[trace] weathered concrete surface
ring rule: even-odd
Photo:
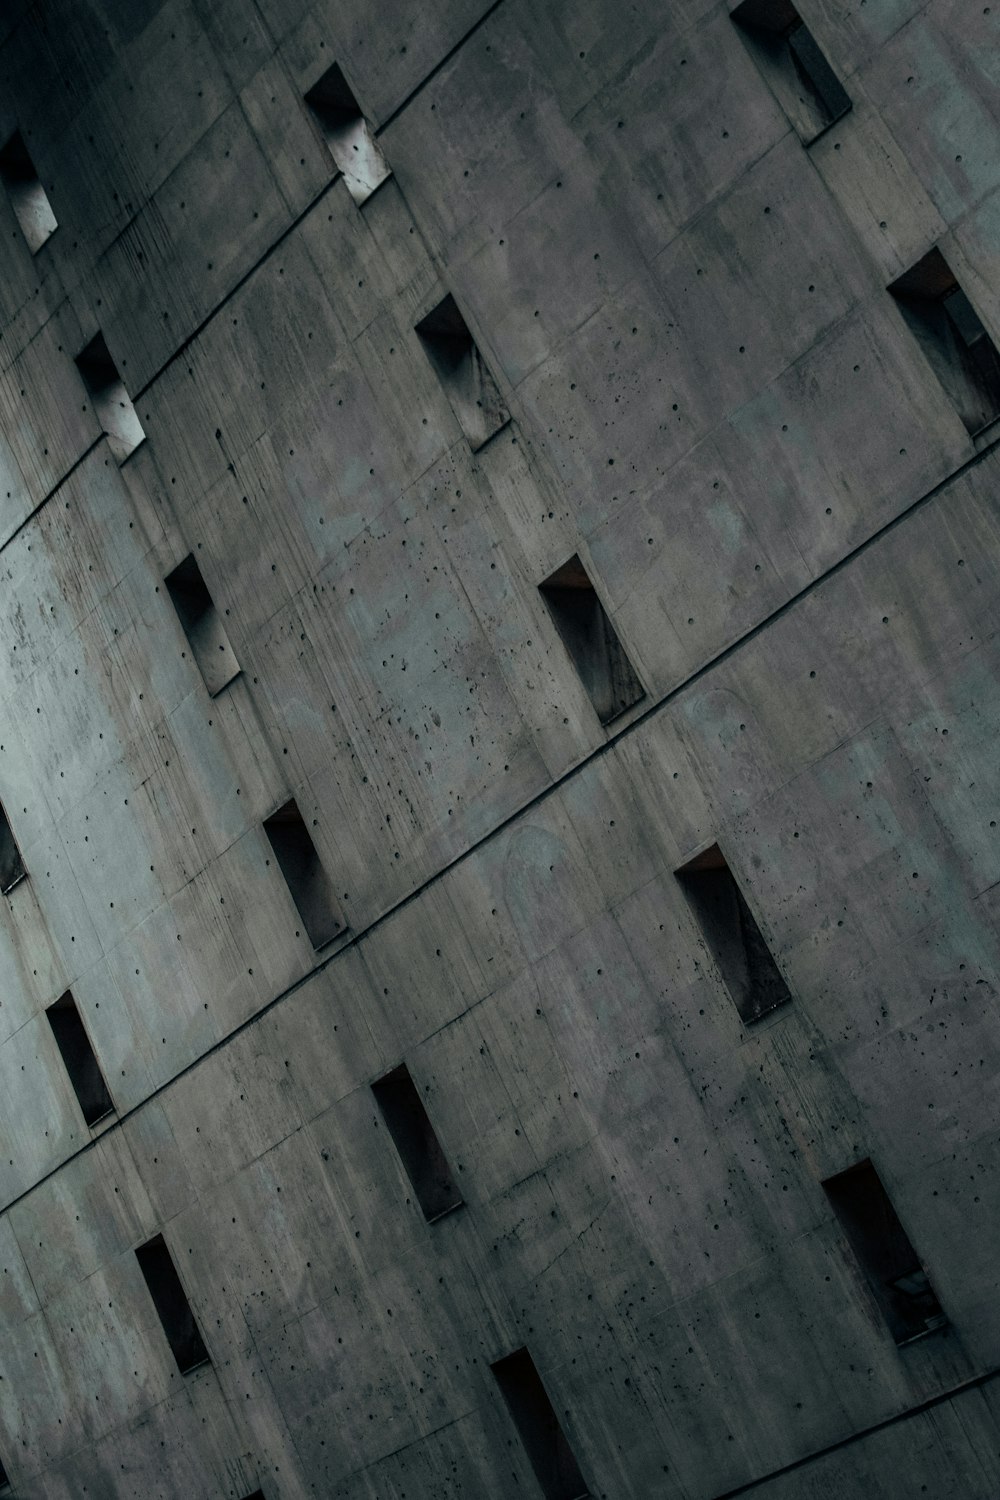
[[[429,8],[276,0],[44,0],[0,15],[0,136],[21,129],[60,226],[34,257],[0,191],[0,795],[30,874],[5,900],[0,927],[0,1457],[18,1496],[438,1497],[540,1494],[487,1366],[527,1343],[595,1496],[708,1500],[727,1494],[993,1500],[998,1492],[998,1311],[1000,731],[1000,458],[965,429],[884,288],[935,245],[1000,338],[1000,150],[996,8],[938,0],[850,8],[803,0],[802,14],[854,102],[851,112],[805,149],[724,4],[449,0]],[[949,1315],[948,1331],[897,1350],[832,1215],[820,1181],[870,1155]],[[790,985],[793,1003],[748,1030],[723,987],[673,871],[718,840]],[[602,728],[536,586],[578,554],[647,692],[640,706]],[[370,1083],[405,1058],[466,1202],[427,1225],[371,1096]],[[451,292],[513,420],[475,454],[414,327]],[[261,823],[293,795],[336,890],[350,933],[316,955],[275,864]],[[334,61],[340,64],[393,173],[359,208],[302,97]],[[213,1363],[178,1375],[132,1252],[160,1231],[171,1248]],[[163,581],[192,553],[241,673],[211,699]],[[43,1011],[71,988],[118,1111],[88,1131]],[[100,329],[147,437],[119,467],[73,363]]]

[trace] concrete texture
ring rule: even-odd
[[[1000,529],[995,428],[971,437],[886,288],[937,246],[993,339],[1000,340],[999,11],[956,0],[841,6],[802,0],[801,14],[852,108],[807,145],[761,52],[717,0],[373,6],[353,0],[9,0],[0,17],[0,146],[19,130],[59,227],[33,255],[8,192],[0,191],[0,799],[28,871],[0,910],[0,1458],[16,1497],[336,1497],[341,1500],[543,1495],[489,1366],[526,1345],[594,1497],[994,1500],[1000,1489],[999,1133]],[[820,1184],[870,1157],[946,1311],[948,1328],[897,1348]],[[718,843],[791,993],[790,1004],[743,1024],[675,871]],[[646,696],[603,726],[538,587],[574,556],[586,572]],[[370,1086],[405,1061],[464,1205],[428,1224]],[[293,797],[346,929],[316,951],[262,825]],[[390,174],[359,205],[305,96],[337,64]],[[186,1376],[177,1369],[134,1252],[163,1234],[211,1358]],[[45,1011],[70,990],[117,1109],[88,1129]],[[414,329],[451,296],[474,346],[463,367],[507,421],[480,445],[468,399]],[[101,333],[145,438],[126,456],[108,436],[74,361]],[[193,638],[165,581],[191,557],[214,607]]]

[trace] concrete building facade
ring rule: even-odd
[[[662,1500],[995,1500],[1000,1491],[1000,1013],[1000,459],[1000,10],[979,0],[584,0],[440,0],[380,7],[349,0],[10,0],[0,16],[0,934],[0,1493],[26,1498]]]

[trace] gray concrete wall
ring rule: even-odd
[[[527,1343],[596,1497],[995,1497],[1000,1490],[997,1125],[1000,842],[1000,529],[994,432],[972,440],[885,288],[936,244],[1000,340],[1000,127],[996,107],[997,11],[951,0],[848,6],[803,0],[800,10],[851,97],[852,111],[805,146],[724,4],[449,0],[377,10],[353,0],[43,0],[0,17],[0,137],[21,129],[60,226],[33,257],[0,190],[0,796],[29,873],[0,909],[0,1456],[18,1497],[413,1497],[541,1495],[487,1367]],[[948,1330],[897,1349],[819,1184],[870,1155],[947,1311]],[[794,997],[751,1028],[740,1022],[673,871],[710,842],[722,843]],[[537,589],[573,553],[582,559],[646,689],[641,705],[601,726]],[[378,1114],[369,1084],[405,1059],[466,1198],[461,1211],[427,1225]],[[473,453],[413,329],[451,291],[513,420]],[[334,60],[346,73],[394,175],[358,207],[301,98]],[[331,947],[313,951],[261,826],[292,795],[308,824],[349,928]],[[163,583],[193,552],[243,670],[211,699]],[[209,1346],[211,1366],[178,1374],[132,1252],[162,1231]],[[73,362],[99,328],[134,400],[147,440],[118,465]],[[117,1107],[88,1130],[43,1012],[71,988]]]

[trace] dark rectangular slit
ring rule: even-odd
[[[401,1064],[372,1085],[372,1092],[425,1218],[431,1222],[461,1206],[463,1199],[416,1087],[405,1064]]]
[[[4,809],[0,805],[0,893],[7,894],[27,875],[17,843]]]
[[[923,1267],[870,1160],[866,1160],[823,1182],[822,1186],[897,1344],[907,1344],[944,1328],[948,1322]]]
[[[20,131],[14,133],[0,150],[0,175],[23,236],[32,254],[37,254],[58,226],[46,193],[35,169]]]
[[[360,205],[390,176],[391,172],[377,140],[339,66],[334,63],[304,96],[306,102],[353,199]]]
[[[313,841],[294,799],[290,799],[264,822],[264,830],[313,948],[320,948],[344,930],[345,925],[335,898],[332,884],[321,863]]]
[[[193,555],[189,554],[165,579],[165,585],[189,644],[193,656],[210,695],[215,696],[239,675],[240,667],[229,641],[222,618],[214,603]]]
[[[491,1369],[543,1494],[546,1500],[587,1500],[589,1489],[533,1361],[526,1348],[522,1348],[491,1365]]]
[[[492,377],[452,296],[448,295],[417,324],[415,330],[463,431],[473,450],[477,450],[509,422],[509,414]]]
[[[107,1087],[82,1019],[71,992],[67,991],[61,998],[48,1008],[45,1013],[53,1033],[68,1075],[87,1125],[91,1127],[114,1112],[115,1106]]]
[[[804,142],[808,144],[851,109],[851,100],[827,59],[790,0],[744,0],[730,14],[745,36],[760,68]]]
[[[1,1460],[0,1463],[0,1491],[10,1488],[12,1482]]]
[[[675,872],[697,919],[707,946],[742,1019],[750,1024],[791,999],[791,994],[774,960],[757,923],[717,843]]]
[[[169,1345],[181,1373],[186,1374],[209,1362],[210,1358],[172,1259],[162,1235],[158,1235],[134,1251]]]
[[[935,248],[888,288],[910,330],[971,435],[975,435],[1000,417],[1000,358],[997,348],[941,252]]]
[[[574,556],[539,586],[556,628],[602,724],[608,724],[644,698],[645,692],[578,555]]]
[[[141,444],[145,436],[132,402],[111,356],[103,335],[99,332],[76,358],[76,363],[98,419],[114,456],[120,465]]]

